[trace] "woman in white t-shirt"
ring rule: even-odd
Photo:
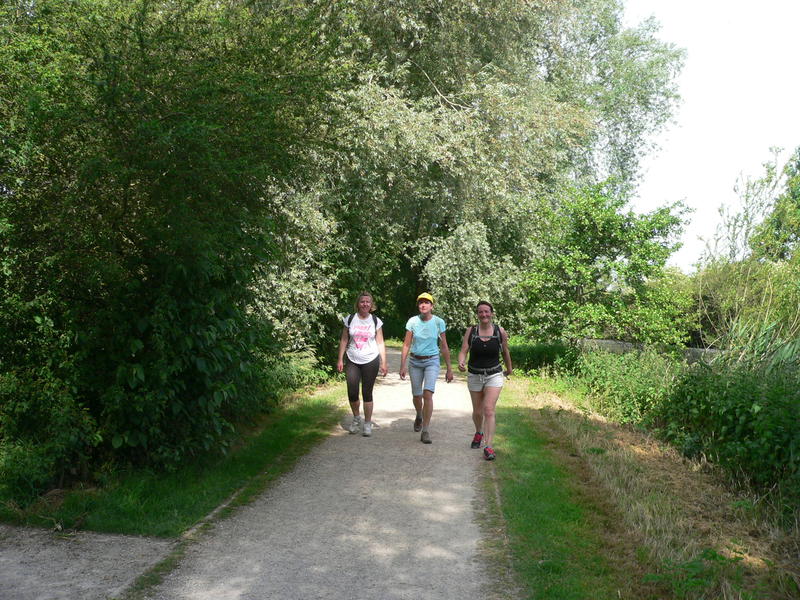
[[[346,371],[348,397],[353,415],[353,419],[349,431],[354,434],[361,430],[363,435],[368,437],[372,434],[373,388],[379,371],[383,377],[388,371],[381,319],[371,314],[375,309],[373,297],[367,292],[361,292],[355,303],[355,313],[344,318],[339,347],[337,367],[338,372]],[[359,389],[360,382],[364,408],[364,418],[360,414]],[[345,363],[345,352],[348,359]]]

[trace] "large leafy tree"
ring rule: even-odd
[[[621,4],[613,0],[563,2],[506,0],[497,3],[460,1],[431,3],[406,0],[391,2],[353,1],[351,25],[365,43],[354,46],[353,55],[366,68],[357,85],[339,98],[345,114],[333,139],[341,142],[320,171],[330,173],[325,192],[340,229],[344,262],[357,261],[360,268],[342,270],[341,284],[349,289],[370,285],[400,316],[413,309],[413,297],[422,289],[431,287],[443,301],[442,310],[483,293],[471,280],[455,297],[448,296],[458,285],[438,266],[466,231],[486,231],[486,245],[469,246],[469,252],[485,251],[487,265],[510,265],[509,282],[518,279],[525,264],[536,254],[541,240],[552,234],[546,215],[561,199],[561,189],[577,180],[594,184],[614,173],[621,190],[634,180],[638,156],[648,145],[648,135],[668,118],[676,98],[674,79],[682,53],[655,39],[652,22],[632,31],[621,28]],[[511,303],[512,296],[496,290],[510,301],[507,307],[519,323],[519,303]],[[463,260],[477,264],[475,257],[462,252]]]
[[[296,200],[298,219],[286,219],[286,185],[304,186],[304,148],[324,137],[322,111],[328,92],[348,79],[341,73],[335,29],[337,17],[322,6],[295,6],[263,12],[244,4],[196,1],[181,3],[96,1],[80,3],[36,2],[32,11],[19,11],[6,2],[1,10],[0,107],[3,140],[0,209],[4,255],[2,272],[4,368],[15,383],[5,388],[9,408],[20,385],[44,398],[38,357],[60,351],[49,376],[69,390],[70,402],[95,419],[101,440],[133,456],[168,462],[215,444],[238,416],[262,403],[259,360],[272,343],[271,324],[252,312],[256,275],[263,265],[281,264],[292,251],[285,237],[297,234],[299,220],[313,229],[313,211],[304,214]],[[27,434],[34,445],[49,430],[32,428]],[[302,244],[314,244],[309,233]],[[38,330],[48,327],[49,339]]]

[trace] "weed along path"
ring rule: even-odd
[[[374,422],[378,425],[369,439],[340,429],[300,460],[294,469],[253,502],[219,521],[190,547],[174,569],[145,596],[153,600],[248,600],[273,598],[305,600],[322,599],[458,599],[486,596],[485,577],[479,554],[480,531],[475,518],[479,471],[491,467],[468,445],[472,431],[470,397],[462,380],[447,385],[442,376],[437,384],[430,445],[422,444],[412,427],[414,415],[408,381],[399,380],[399,351],[390,349],[390,374],[376,386]]]

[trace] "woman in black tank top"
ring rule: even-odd
[[[504,381],[504,377],[510,376],[513,370],[508,344],[508,336],[504,329],[493,323],[494,312],[491,303],[482,300],[476,307],[478,324],[466,329],[458,359],[459,370],[463,371],[468,370],[468,384],[473,406],[473,420],[476,430],[471,443],[471,448],[479,448],[484,444],[484,459],[493,461],[496,455],[492,446],[496,423],[495,409]],[[505,367],[505,371],[500,362],[501,354]],[[469,361],[465,363],[468,351]]]

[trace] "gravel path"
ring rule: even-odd
[[[412,429],[414,415],[408,381],[399,380],[399,350],[389,352],[390,374],[376,386],[374,423],[378,424],[371,438],[350,434],[342,427],[298,462],[297,466],[252,503],[221,520],[190,546],[178,565],[147,597],[153,600],[358,599],[459,599],[481,597],[485,590],[482,564],[478,559],[479,529],[475,520],[476,482],[481,470],[491,467],[468,444],[472,431],[469,395],[462,380],[447,385],[442,376],[437,384],[430,445],[422,444]],[[1,526],[0,531],[0,598],[17,600],[106,599],[118,595],[132,581],[170,551],[173,543],[163,540],[82,533],[66,537],[44,531]]]
[[[173,544],[172,540],[82,532],[75,533],[57,532],[34,528],[21,528],[0,524],[0,600],[104,600],[118,595],[171,550]]]
[[[253,503],[215,525],[215,530],[200,542],[192,546],[178,568],[149,596],[154,600],[242,600],[274,598],[306,600],[339,598],[358,599],[462,599],[480,597],[483,577],[477,559],[479,531],[473,515],[477,469],[488,466],[468,444],[472,430],[469,395],[463,382],[444,383],[443,374],[437,385],[431,429],[432,445],[422,444],[412,429],[414,415],[408,382],[398,378],[399,352],[393,351],[390,360],[391,373],[376,388],[373,421],[379,425],[370,439],[340,430],[302,459],[294,470]]]

